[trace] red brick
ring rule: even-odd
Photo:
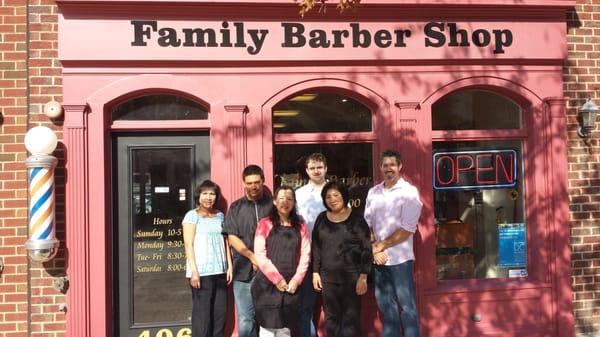
[[[3,323],[0,322],[0,331],[9,332],[16,331],[17,328],[16,323],[12,322],[12,323],[7,322]],[[7,321],[6,317],[4,320]]]
[[[30,337],[28,336],[27,336],[27,332],[14,332],[10,333],[6,333],[4,337]],[[47,336],[42,336],[45,337],[49,337]]]
[[[26,321],[28,317],[28,314],[26,313],[6,313],[5,316],[5,321],[13,322],[22,321]]]

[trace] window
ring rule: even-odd
[[[465,136],[455,132],[449,136],[434,132],[433,155],[434,217],[435,215],[437,276],[439,280],[477,278],[527,277],[527,250],[525,204],[525,188],[523,178],[523,148],[526,140],[520,131],[507,130],[502,137],[490,138],[489,133],[496,124],[497,129],[521,127],[521,108],[512,101],[500,95],[485,90],[470,90],[451,94],[443,98],[432,107],[432,125],[440,130],[473,130],[482,129],[487,131],[472,132]],[[501,123],[496,116],[501,116]]]
[[[372,131],[372,117],[371,110],[366,106],[352,98],[332,93],[321,93],[311,92],[297,95],[278,104],[273,109],[273,127],[275,133],[298,133],[321,132],[367,132]]]
[[[494,92],[483,90],[465,90],[446,96],[434,104],[432,111],[433,130],[465,130],[469,129],[473,130],[496,129],[517,129],[521,128],[521,108],[514,102]]]
[[[309,154],[317,152],[323,154],[328,162],[327,180],[336,180],[347,186],[350,194],[350,204],[362,214],[364,209],[366,197],[369,189],[373,184],[373,173],[372,168],[373,146],[369,143],[345,143],[343,144],[288,144],[275,146],[276,161],[275,166],[276,177],[275,182],[276,186],[283,185],[291,186],[295,189],[308,183],[308,177],[305,170],[305,159]]]
[[[272,110],[274,141],[273,153],[274,159],[274,186],[287,185],[297,188],[308,182],[304,164],[305,158],[312,153],[319,152],[326,156],[328,167],[327,179],[341,181],[349,188],[351,206],[362,214],[367,193],[373,182],[373,153],[376,136],[373,132],[372,113],[371,109],[353,98],[335,93],[310,91],[297,94],[275,105]]]
[[[208,110],[197,103],[180,96],[170,95],[151,95],[136,98],[123,103],[114,108],[112,115],[112,121],[120,120],[124,121],[131,120],[203,120],[208,119]]]

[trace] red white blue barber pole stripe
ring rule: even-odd
[[[29,171],[30,185],[29,183],[30,201],[30,219],[29,236],[31,240],[46,240],[55,238],[55,228],[54,224],[55,218],[55,206],[54,169],[50,168],[34,167]]]
[[[29,130],[25,137],[25,144],[31,155],[26,160],[29,176],[29,240],[24,244],[32,261],[45,262],[53,258],[58,250],[59,242],[55,236],[55,195],[54,172],[58,159],[51,155],[57,144],[56,134],[47,127],[39,126]]]

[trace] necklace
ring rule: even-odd
[[[347,219],[349,215],[350,208],[346,207],[343,208],[343,209],[336,213],[330,212],[328,212],[327,217],[333,222],[341,222]]]

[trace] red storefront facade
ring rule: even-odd
[[[68,251],[67,336],[76,336],[177,335],[183,325],[121,324],[119,314],[129,310],[119,288],[134,280],[121,260],[135,260],[137,252],[120,230],[131,218],[131,209],[121,218],[123,200],[134,200],[130,208],[159,209],[161,202],[153,199],[149,207],[143,192],[135,197],[135,186],[119,198],[121,182],[144,184],[118,172],[134,164],[133,159],[120,167],[120,150],[185,148],[189,142],[202,142],[191,170],[193,181],[206,176],[220,184],[229,203],[241,195],[240,173],[245,164],[256,163],[264,167],[270,188],[277,177],[289,182],[296,178],[277,162],[317,146],[331,153],[355,150],[365,155],[352,157],[347,166],[362,166],[358,173],[340,169],[337,177],[378,182],[377,154],[388,147],[402,150],[405,176],[419,188],[424,205],[416,245],[416,279],[423,336],[469,336],[490,335],[573,336],[573,325],[568,218],[566,117],[562,65],[566,55],[565,10],[573,3],[556,1],[512,3],[488,2],[446,4],[430,2],[417,5],[393,1],[365,2],[357,13],[340,16],[332,12],[299,19],[295,7],[283,2],[200,3],[186,0],[167,6],[162,1],[77,1],[59,0],[59,58],[63,66],[64,143],[66,163],[66,247]],[[513,193],[512,217],[497,210],[507,206],[492,192],[474,193],[483,183],[454,193],[436,187],[441,183],[460,180],[463,171],[472,170],[476,181],[493,165],[457,161],[444,173],[457,175],[436,180],[442,164],[436,163],[434,153],[491,153],[515,149],[514,175],[509,174],[504,161],[494,166],[496,180],[502,175],[516,184],[500,192]],[[343,116],[349,119],[367,119],[363,124],[325,130],[320,127],[283,125],[286,117],[297,118],[294,103],[312,95],[349,102],[368,117]],[[521,263],[486,262],[491,254],[501,255],[498,234],[490,239],[486,228],[479,234],[475,220],[490,214],[488,207],[522,225],[526,246]],[[147,97],[179,97],[202,113],[190,118],[159,113],[150,118],[126,115],[140,106],[148,107]],[[474,239],[441,241],[442,228],[454,220],[475,225],[466,234]],[[377,336],[380,330],[374,302],[365,300],[364,336]],[[465,109],[463,94],[471,99],[471,116],[452,115]],[[478,257],[477,237],[491,253]],[[471,119],[465,127],[450,123],[454,119]],[[166,186],[151,185],[152,192],[158,195]],[[144,139],[127,143],[120,149],[121,139]],[[167,98],[175,111],[180,101]],[[178,197],[190,192],[180,187]],[[135,323],[135,313],[126,317]],[[180,137],[202,137],[187,141]]]

